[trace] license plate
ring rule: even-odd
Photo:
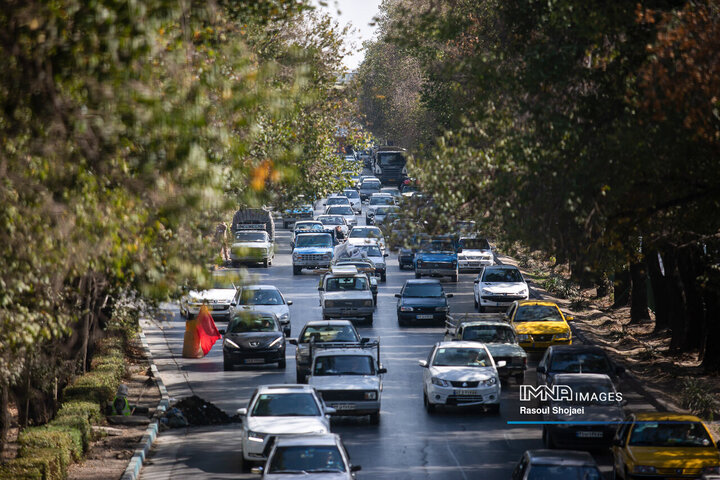
[[[249,358],[244,360],[244,363],[251,364],[260,364],[264,363],[264,359],[262,358]]]
[[[417,315],[417,318],[420,319],[432,319],[433,317],[433,315],[431,314],[423,314],[421,315]]]
[[[579,431],[575,433],[578,438],[602,438],[603,436],[603,432],[595,431]]]
[[[473,390],[467,390],[462,389],[458,390],[454,390],[454,394],[457,395],[470,395],[475,396],[477,395],[477,391]]]
[[[352,404],[331,404],[331,406],[337,410],[351,410],[355,409],[355,406]]]

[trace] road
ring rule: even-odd
[[[361,336],[381,337],[381,358],[389,373],[385,374],[380,425],[372,425],[365,419],[333,419],[332,430],[342,436],[354,463],[363,467],[357,478],[374,479],[422,479],[445,480],[478,478],[507,480],[524,450],[542,447],[540,426],[508,425],[508,421],[533,419],[519,414],[518,386],[512,381],[503,387],[501,412],[499,416],[453,409],[430,416],[424,411],[422,399],[422,372],[416,361],[426,358],[432,345],[443,339],[444,329],[437,327],[398,327],[394,294],[399,292],[406,279],[413,278],[413,271],[398,269],[396,255],[389,256],[387,282],[380,284],[374,324],[371,328],[359,327]],[[273,367],[254,367],[223,372],[221,342],[203,359],[185,359],[181,357],[185,321],[179,316],[176,306],[166,305],[162,316],[141,322],[155,360],[171,397],[178,399],[194,393],[231,414],[245,405],[256,385],[274,383],[295,383],[294,347],[288,345],[286,370]],[[142,480],[217,478],[257,478],[240,472],[240,425],[220,426],[164,431],[159,437],[141,474]],[[271,268],[250,268],[250,272],[257,282],[276,285],[291,301],[292,331],[295,336],[307,320],[321,319],[317,288],[318,276],[306,270],[301,276],[292,276],[288,230],[277,230],[278,253]],[[462,274],[457,284],[443,278],[444,289],[455,296],[450,301],[451,313],[474,311],[472,293],[474,274]],[[652,409],[638,394],[621,385],[621,389],[634,410]],[[611,459],[609,454],[595,452],[596,458],[606,473],[610,471]],[[533,381],[538,358],[532,356],[526,380]],[[364,223],[364,214],[358,219]]]

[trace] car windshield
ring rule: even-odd
[[[477,250],[490,250],[490,245],[486,239],[478,239],[475,238],[471,239],[461,239],[459,242],[460,247],[464,249]]]
[[[376,205],[394,205],[394,199],[390,196],[382,196],[378,197],[371,197],[370,199],[370,203],[369,203],[371,206]]]
[[[631,433],[629,442],[629,446],[677,447],[712,447],[712,442],[704,426],[698,422],[684,422],[678,421],[656,422],[642,421],[635,424]]]
[[[526,479],[531,480],[555,480],[559,479],[568,480],[601,480],[603,477],[596,467],[584,466],[560,465],[537,465],[533,464]]]
[[[265,393],[259,395],[251,411],[251,416],[320,416],[319,408],[315,399],[311,393]]]
[[[235,239],[240,242],[263,242],[267,241],[267,234],[263,232],[248,232],[238,231],[235,235]]]
[[[367,290],[367,279],[364,277],[339,277],[329,278],[326,283],[326,291],[329,292],[342,291],[363,290]]]
[[[360,246],[356,246],[356,249],[360,251],[365,253],[368,257],[380,257],[383,255],[382,254],[377,246],[373,245],[358,245]]]
[[[551,321],[557,322],[558,321],[564,321],[560,313],[560,312],[556,306],[538,305],[528,305],[522,306],[522,305],[518,307],[514,320],[516,322],[528,322]]]
[[[298,235],[296,242],[296,247],[315,247],[332,248],[332,240],[330,234],[323,234],[321,235]]]
[[[374,360],[372,356],[366,355],[336,355],[334,356],[324,356],[316,358],[313,371],[313,375],[318,376],[347,375],[375,375]]]
[[[327,205],[346,205],[350,202],[349,201],[347,197],[332,197],[327,200]]]
[[[320,217],[320,221],[325,225],[344,225],[345,223],[342,216],[328,216],[326,217]]]
[[[398,207],[392,206],[388,206],[386,207],[378,207],[376,210],[375,214],[378,215],[386,215],[391,212],[395,212],[399,211]]]
[[[433,366],[459,366],[482,367],[487,367],[491,366],[491,362],[485,350],[474,348],[454,348],[442,347],[437,349],[433,362]]]
[[[348,325],[332,326],[307,326],[299,338],[299,343],[308,343],[312,340],[317,343],[332,342],[357,342],[360,340],[352,327]]]
[[[297,223],[295,226],[294,230],[297,231],[318,230],[322,230],[322,225],[318,223]]]
[[[380,181],[374,180],[367,180],[363,181],[360,188],[362,189],[369,190],[367,189],[374,190],[379,190],[381,189],[381,185]]]
[[[381,238],[381,233],[379,229],[375,228],[370,228],[354,227],[350,233],[349,238]]]
[[[408,283],[403,290],[403,296],[406,297],[424,298],[435,297],[443,297],[443,291],[442,286],[438,283]]]
[[[436,240],[425,241],[422,243],[419,250],[423,252],[433,252],[450,253],[454,253],[455,251],[454,245],[452,239],[434,239]]]
[[[280,474],[285,473],[296,474],[332,472],[346,472],[346,467],[338,448],[334,446],[288,446],[277,448],[274,453],[268,469],[268,473],[273,474]]]
[[[260,316],[248,314],[246,315],[239,315],[233,318],[229,324],[227,330],[228,333],[238,333],[261,332],[272,332],[277,330],[274,320],[268,316]]]
[[[512,329],[504,326],[484,325],[466,326],[463,331],[462,338],[464,340],[478,341],[484,343],[515,343],[515,335]]]
[[[563,382],[572,389],[573,397],[571,400],[564,400],[558,403],[569,405],[580,405],[587,406],[594,405],[598,406],[619,405],[613,388],[610,384],[602,382],[595,382],[591,383],[586,380],[581,382]]]
[[[353,199],[359,198],[359,193],[355,190],[344,190],[342,194],[348,198]]]
[[[519,270],[512,268],[499,269],[495,268],[486,268],[483,273],[482,280],[483,283],[519,283],[524,281]]]
[[[350,206],[333,206],[329,207],[327,212],[328,214],[345,215],[354,215],[354,212]]]
[[[417,191],[417,187],[412,185],[403,185],[401,190],[403,194],[404,193],[415,192]]]
[[[243,289],[239,301],[239,305],[283,305],[284,303],[282,297],[278,291],[274,289]]]
[[[387,153],[378,153],[377,155],[381,166],[384,167],[390,166],[395,167],[402,167],[405,165],[406,161],[403,154],[399,152],[391,152]]]
[[[559,352],[552,352],[551,362],[549,370],[554,373],[596,373],[607,374],[611,373],[611,366],[606,356],[602,353],[590,352]]]

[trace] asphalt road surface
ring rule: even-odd
[[[359,326],[361,336],[381,338],[381,360],[389,371],[385,376],[380,425],[370,425],[366,418],[332,419],[332,430],[342,436],[354,463],[362,466],[358,479],[422,479],[445,480],[481,478],[485,480],[508,479],[521,454],[527,449],[542,448],[541,427],[536,425],[508,425],[507,421],[534,420],[519,414],[518,386],[512,381],[503,386],[501,412],[498,416],[475,411],[448,409],[431,416],[422,408],[422,372],[416,361],[426,358],[433,343],[443,340],[444,329],[439,327],[398,327],[394,295],[413,274],[410,270],[399,271],[396,255],[388,257],[387,283],[380,283],[374,325],[370,328]],[[274,383],[295,383],[294,346],[288,345],[286,370],[279,370],[274,366],[237,369],[231,372],[223,371],[221,341],[204,359],[181,358],[184,324],[175,305],[165,305],[164,315],[141,322],[158,367],[171,397],[176,399],[195,394],[213,403],[231,415],[240,407],[245,407],[253,389],[258,385]],[[161,433],[141,473],[142,480],[217,478],[258,478],[240,471],[240,426],[236,424],[219,427],[199,427],[171,430]],[[322,319],[317,289],[318,275],[306,270],[301,276],[292,276],[288,230],[279,229],[276,234],[279,249],[271,268],[249,268],[257,283],[275,284],[293,304],[291,308],[292,334],[296,335],[308,320]],[[450,301],[451,313],[474,311],[472,293],[474,274],[461,274],[458,284],[442,279],[446,292],[455,294]],[[635,411],[652,409],[638,394],[621,385],[621,389]],[[611,456],[605,452],[593,452],[609,479]],[[533,356],[525,380],[534,383],[537,358]],[[364,214],[358,217],[360,225],[364,223]]]

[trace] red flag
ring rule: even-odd
[[[197,334],[200,341],[200,346],[205,356],[210,351],[217,340],[221,338],[221,336],[218,330],[207,306],[203,305],[198,313],[197,322]]]

